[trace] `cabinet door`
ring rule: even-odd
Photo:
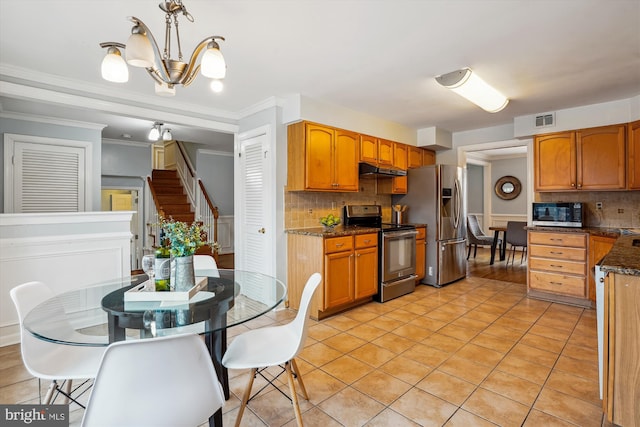
[[[380,165],[393,166],[393,162],[394,160],[393,155],[394,147],[394,143],[391,141],[380,139],[378,139],[378,164]]]
[[[628,156],[627,173],[628,189],[633,190],[640,190],[640,121],[636,121],[628,124],[627,133],[627,142]]]
[[[536,136],[534,140],[534,186],[536,191],[571,190],[576,190],[576,155],[575,132],[565,132],[546,135]]]
[[[394,143],[394,166],[402,170],[406,170],[408,165],[408,146],[404,144],[400,143]]]
[[[378,248],[378,246],[355,250],[355,275],[354,279],[355,283],[355,299],[366,297],[376,294],[378,291]]]
[[[423,151],[420,147],[408,146],[408,168],[417,168],[423,166]]]
[[[393,177],[393,188],[391,193],[394,194],[406,194],[408,190],[408,177],[406,176],[401,176],[397,177]]]
[[[353,251],[346,251],[325,255],[325,295],[324,308],[327,309],[354,301],[353,266]]]
[[[328,190],[333,189],[333,151],[334,133],[333,129],[322,126],[311,124],[306,124],[306,157],[305,188],[312,190]]]
[[[426,150],[423,150],[423,166],[433,165],[436,164],[436,155],[434,151],[428,150],[424,149]]]
[[[377,138],[365,135],[360,135],[360,151],[359,160],[362,162],[367,162],[373,164],[377,164],[378,160],[378,142]]]
[[[335,130],[334,163],[334,179],[335,189],[342,191],[358,191],[358,181],[359,177],[358,166],[358,147],[359,143],[358,134],[353,132],[341,130]]]
[[[625,148],[625,125],[599,127],[576,131],[577,153],[577,188],[585,190],[622,189],[626,187],[625,171],[626,167]]]

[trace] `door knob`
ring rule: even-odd
[[[263,234],[265,233],[265,229],[264,227],[260,229],[259,228],[258,232]]]

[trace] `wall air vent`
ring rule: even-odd
[[[539,115],[535,116],[535,127],[544,127],[553,126],[555,122],[555,113],[546,113]]]

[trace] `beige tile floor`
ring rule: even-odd
[[[471,277],[439,289],[421,285],[413,293],[383,304],[370,303],[311,325],[306,345],[297,360],[311,400],[300,400],[305,426],[341,426],[601,426],[603,419],[598,389],[595,310],[527,299],[525,285],[477,277]],[[38,402],[38,383],[24,370],[17,345],[0,348],[0,403]],[[242,426],[294,426],[295,420],[291,403],[273,388],[268,388],[250,402],[242,421]],[[248,375],[245,371],[230,371],[232,396],[224,408],[224,425],[233,425]],[[295,313],[283,309],[231,330],[229,338],[248,329],[289,321]],[[72,409],[72,425],[78,425],[83,412]]]

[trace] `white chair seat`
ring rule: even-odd
[[[279,326],[267,327],[249,331],[236,336],[229,346],[222,360],[222,364],[229,369],[251,369],[249,380],[243,396],[241,406],[236,421],[235,427],[239,426],[244,410],[250,398],[253,382],[256,375],[261,373],[262,369],[273,366],[283,366],[283,372],[287,373],[290,392],[290,398],[294,406],[295,415],[298,426],[303,426],[302,417],[298,403],[296,388],[294,382],[294,376],[298,381],[303,395],[308,401],[308,396],[294,358],[302,350],[306,336],[311,300],[321,281],[320,273],[314,273],[307,281],[302,294],[298,312],[294,320],[287,324]],[[266,381],[275,386],[274,379]]]
[[[12,288],[10,294],[16,308],[20,322],[21,346],[22,359],[26,368],[31,375],[40,379],[52,381],[43,403],[48,404],[52,403],[58,391],[73,400],[75,396],[70,396],[72,380],[84,380],[96,378],[102,356],[106,350],[106,346],[77,346],[45,341],[34,336],[24,328],[24,318],[35,307],[46,300],[54,298],[54,294],[48,286],[41,282],[28,282]],[[64,322],[49,325],[57,330],[59,335],[69,337],[72,341],[74,336],[81,335],[69,324]],[[57,381],[67,381],[66,386],[59,385]],[[103,343],[103,339],[95,337],[96,343]],[[91,339],[91,337],[82,335],[82,340]],[[85,393],[86,389],[79,389],[79,394]],[[53,306],[53,311],[63,308]]]
[[[219,382],[209,352],[200,337],[194,334],[184,334],[158,338],[124,341],[117,342],[109,346],[104,355],[82,422],[83,427],[125,426],[150,427],[198,426],[222,407],[225,401],[222,386]]]

